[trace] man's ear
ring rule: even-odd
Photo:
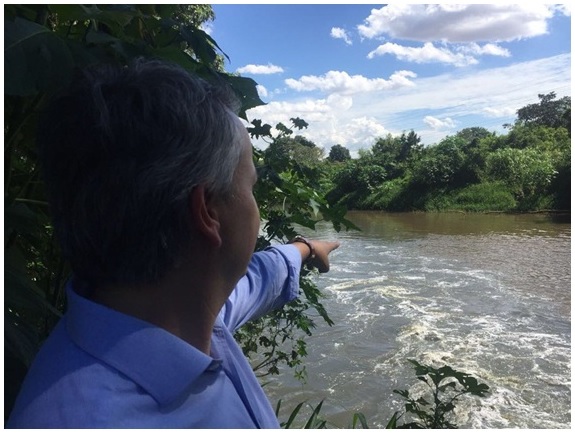
[[[193,223],[199,233],[204,236],[209,243],[215,247],[219,248],[222,243],[220,232],[220,225],[219,214],[204,185],[199,185],[194,187],[189,197],[190,212]]]

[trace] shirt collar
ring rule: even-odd
[[[70,281],[66,287],[68,300],[67,327],[70,337],[79,347],[91,355],[116,369],[143,388],[162,406],[169,404],[181,395],[197,379],[205,372],[215,370],[220,362],[203,353],[176,336],[163,329],[142,320],[129,316],[86,299],[75,292]]]

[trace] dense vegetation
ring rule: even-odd
[[[379,137],[370,149],[359,151],[359,158],[353,159],[342,151],[343,145],[333,146],[322,166],[326,178],[325,191],[330,202],[344,205],[349,208],[394,211],[511,211],[570,210],[571,139],[570,134],[570,97],[557,98],[554,92],[538,96],[540,101],[518,109],[516,123],[507,126],[509,133],[498,135],[481,127],[466,128],[432,145],[422,147],[419,136],[413,131],[397,136]]]

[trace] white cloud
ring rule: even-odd
[[[484,107],[483,111],[487,117],[497,118],[514,116],[516,113],[517,109],[516,109],[509,107]]]
[[[455,128],[456,124],[452,119],[448,117],[441,119],[431,116],[424,116],[423,122],[434,130],[446,129],[450,129]]]
[[[458,51],[478,55],[488,55],[504,57],[510,57],[510,51],[496,44],[490,43],[485,44],[481,46],[475,43],[471,43],[456,48]]]
[[[370,59],[387,54],[395,55],[400,60],[418,63],[439,63],[450,64],[458,67],[478,64],[478,60],[473,56],[482,55],[488,55],[510,57],[509,51],[495,44],[486,44],[482,46],[475,43],[458,46],[456,46],[454,51],[446,47],[436,47],[432,42],[427,42],[421,47],[411,47],[387,42],[369,53],[367,57]]]
[[[256,88],[261,99],[262,98],[267,98],[269,95],[269,93],[267,89],[262,85],[258,84],[257,86],[256,84]]]
[[[425,43],[423,47],[413,47],[403,46],[393,43],[388,42],[380,46],[368,54],[367,58],[372,59],[376,56],[390,54],[394,55],[401,60],[419,63],[432,63],[436,62],[450,64],[457,66],[466,66],[479,63],[474,57],[460,53],[455,53],[446,48],[438,48],[429,42]]]
[[[285,124],[290,124],[289,119],[293,117],[298,117],[302,118],[311,124],[323,122],[329,119],[334,110],[330,103],[329,99],[309,99],[291,102],[283,101],[273,101],[265,105],[256,107],[249,110],[249,115],[250,119],[260,119],[267,123],[274,125],[281,121]]]
[[[562,14],[566,16],[571,16],[571,4],[567,3],[565,4],[561,4],[555,5],[553,6],[555,10]]]
[[[362,116],[356,117],[348,114],[352,111],[353,103],[352,97],[333,94],[324,99],[309,99],[291,102],[280,102],[274,101],[264,106],[260,106],[249,110],[249,119],[261,119],[272,126],[280,122],[289,125],[291,117],[300,117],[313,126],[306,131],[306,136],[318,146],[328,149],[335,144],[340,144],[348,146],[350,150],[371,147],[375,137],[385,136],[389,131],[373,116]],[[266,147],[264,142],[255,142],[260,147]]]
[[[351,39],[348,34],[344,29],[336,27],[333,27],[330,34],[332,38],[339,39],[343,39],[347,45],[352,45],[352,43]]]
[[[239,68],[235,72],[242,73],[252,74],[256,75],[259,74],[263,74],[267,75],[285,72],[282,67],[270,64],[266,65],[259,65],[249,64]]]
[[[286,85],[292,89],[298,91],[308,91],[319,90],[324,92],[337,93],[344,95],[349,95],[357,93],[379,90],[387,90],[396,88],[414,86],[413,82],[408,78],[415,78],[416,74],[410,71],[398,71],[391,75],[388,81],[381,78],[370,79],[360,75],[356,75],[350,76],[347,72],[341,71],[330,71],[321,76],[303,76],[297,80],[295,79],[289,79],[285,80]]]
[[[552,5],[528,2],[520,4],[467,4],[461,5],[439,4],[430,5],[418,4],[391,4],[378,9],[373,9],[370,15],[358,29],[361,36],[371,39],[385,35],[393,38],[426,42],[431,41],[455,42],[462,43],[484,41],[498,42],[503,41],[510,41],[547,34],[547,21],[556,13],[570,14],[569,7],[560,10]]]
[[[399,86],[392,89],[383,89],[346,95],[334,91],[320,99],[294,99],[282,102],[274,102],[248,111],[250,119],[257,118],[273,125],[280,121],[289,124],[290,117],[301,117],[310,124],[305,134],[315,143],[327,149],[336,144],[346,145],[352,153],[358,149],[371,147],[375,139],[388,133],[396,134],[413,129],[421,137],[424,144],[437,143],[452,131],[431,128],[441,122],[448,128],[449,118],[457,130],[478,125],[492,131],[504,132],[502,124],[514,122],[517,109],[538,101],[537,94],[546,94],[554,90],[559,98],[571,95],[571,54],[564,54],[547,58],[484,70],[466,69],[431,77],[417,78],[417,86]],[[427,116],[428,123],[422,120]]]
[[[340,122],[333,121],[327,124],[310,139],[328,151],[334,144],[341,144],[348,148],[352,153],[356,150],[363,148],[370,148],[375,143],[375,137],[379,137],[386,136],[389,132],[375,117],[368,116],[353,118]]]

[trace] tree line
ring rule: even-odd
[[[538,102],[519,108],[514,124],[505,125],[507,132],[499,135],[482,127],[465,128],[435,144],[423,147],[420,137],[412,130],[397,136],[378,137],[371,148],[359,150],[359,158],[352,159],[346,146],[337,144],[332,147],[324,159],[322,150],[308,140],[298,136],[269,146],[266,152],[281,160],[291,158],[319,177],[325,195],[329,203],[343,205],[349,209],[400,211],[492,211],[515,212],[570,209],[571,132],[570,117],[570,97],[557,98],[555,93],[538,94]]]

